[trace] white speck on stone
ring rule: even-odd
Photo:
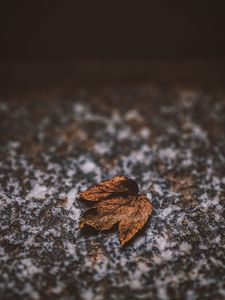
[[[81,210],[78,208],[74,206],[72,206],[69,211],[69,218],[75,221],[76,221],[76,226],[78,226],[79,219],[81,214]]]
[[[139,262],[138,264],[138,268],[142,274],[149,271],[149,266],[144,262]]]
[[[195,124],[193,127],[193,135],[202,140],[206,140],[207,136],[207,133],[199,126]]]
[[[76,115],[80,115],[85,112],[87,108],[81,103],[75,103],[73,106],[73,110],[75,114]]]
[[[166,260],[171,260],[173,257],[173,252],[169,249],[165,250],[165,251],[161,253],[161,256]]]
[[[121,141],[128,138],[131,134],[131,131],[129,127],[124,127],[126,128],[122,129],[118,132],[118,136],[117,137],[119,141]]]
[[[146,195],[148,199],[148,200],[152,201],[152,197],[153,199],[152,194],[151,191],[150,193],[149,191]]]
[[[156,243],[158,247],[158,248],[160,251],[164,251],[169,245],[168,240],[162,236],[160,237],[156,237]]]
[[[146,139],[149,138],[150,134],[150,130],[146,127],[142,127],[139,132],[139,134],[140,134],[142,138]]]
[[[156,284],[158,299],[163,300],[167,300],[168,298],[168,296],[166,288],[166,283],[161,280],[163,279],[158,278],[155,283],[156,283]]]
[[[58,281],[56,286],[51,288],[51,291],[55,294],[60,294],[63,290],[65,288],[65,284],[60,281],[59,283]]]
[[[65,248],[67,253],[69,254],[67,255],[74,257],[72,258],[76,258],[77,256],[76,249],[76,245],[68,241],[67,241],[62,244],[64,244],[64,248]]]
[[[26,200],[30,200],[34,198],[37,199],[41,199],[39,200],[45,199],[47,191],[47,187],[46,186],[42,186],[38,184],[35,184],[30,192],[27,194],[26,199]]]
[[[74,188],[70,190],[67,195],[67,202],[65,208],[68,210],[70,210],[77,196],[77,190],[78,189]]]
[[[92,289],[88,288],[86,290],[82,292],[82,299],[85,300],[93,300],[95,297],[95,295]]]
[[[183,160],[181,164],[183,168],[184,167],[188,167],[192,165],[192,160],[190,159],[186,159],[184,160]]]
[[[80,165],[80,169],[81,169],[83,173],[87,174],[94,171],[96,168],[96,164],[94,162],[90,161],[85,161],[84,163]]]
[[[171,206],[164,208],[162,212],[162,215],[164,218],[168,216],[174,212],[175,211],[180,210],[180,209],[179,207],[175,205],[171,205]]]
[[[136,110],[132,109],[133,110],[130,110],[126,113],[124,117],[126,121],[127,120],[128,121],[133,120],[141,122],[143,121],[143,118],[140,113]]]
[[[38,292],[34,290],[33,284],[32,286],[28,281],[26,284],[25,282],[24,290],[23,288],[22,293],[25,295],[29,295],[29,299],[35,300],[39,300],[40,298],[40,296]]]
[[[4,112],[8,110],[9,110],[9,106],[4,102],[0,102],[0,111]]]
[[[200,206],[201,206],[203,210],[207,211],[210,207],[215,206],[216,206],[217,210],[223,209],[221,208],[223,207],[219,204],[220,200],[219,196],[217,194],[214,198],[210,198],[207,194],[208,193],[206,193],[202,194],[199,198],[201,201]]]
[[[107,153],[108,151],[109,153],[109,146],[108,148],[107,144],[103,143],[97,143],[94,145],[94,149],[98,154],[102,155]]]
[[[158,193],[161,197],[163,194],[163,192],[160,185],[156,184],[154,184],[153,187],[156,193]]]
[[[221,236],[219,234],[214,240],[215,243],[220,243],[221,239]]]
[[[171,160],[175,160],[177,156],[177,151],[174,149],[170,148],[167,148],[160,150],[159,153],[160,158],[164,160],[165,159]]]
[[[179,245],[181,246],[179,247],[181,252],[187,252],[191,251],[192,247],[189,243],[185,242],[183,242]]]

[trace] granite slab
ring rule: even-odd
[[[225,94],[221,92],[205,92],[196,89],[162,89],[149,83],[133,87],[126,87],[78,89],[72,97],[42,95],[33,102],[31,98],[6,100],[3,96],[0,100],[0,289],[1,299],[78,299],[89,300],[113,299],[117,300],[134,299],[185,299],[190,300],[215,299],[225,299]],[[116,230],[100,233],[93,230],[79,230],[79,218],[88,207],[76,198],[79,192],[100,181],[115,175],[124,175],[136,180],[141,190],[150,189],[148,196],[154,207],[153,214],[136,238],[124,247],[120,246]]]

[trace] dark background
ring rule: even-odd
[[[0,52],[0,87],[12,87],[16,85],[52,84],[67,83],[71,84],[80,83],[87,83],[124,81],[140,82],[152,80],[170,82],[179,80],[196,82],[201,79],[206,86],[209,82],[223,84],[225,77],[225,9],[224,1],[190,0],[188,1],[5,1],[0,3],[0,37],[1,41]]]
[[[104,59],[141,59],[164,58],[168,59],[195,58],[219,58],[225,56],[225,13],[223,1],[204,1],[197,1],[63,1],[1,1],[0,18],[1,43],[0,56],[2,61],[53,60]]]

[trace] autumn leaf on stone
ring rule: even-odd
[[[144,225],[147,221],[152,212],[152,205],[145,194],[140,193],[136,182],[135,181],[124,176],[115,176],[110,179],[105,180],[94,186],[79,194],[80,198],[83,200],[93,204],[93,206],[84,213],[80,221],[80,229],[87,225],[92,227],[99,231],[103,231],[108,230],[118,223],[119,242],[123,245],[133,238]]]

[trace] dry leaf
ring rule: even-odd
[[[135,181],[124,176],[116,176],[108,180],[105,180],[83,192],[78,195],[82,198],[81,199],[94,202],[94,206],[85,212],[80,221],[80,229],[87,225],[91,226],[100,231],[109,230],[113,225],[118,224],[119,238],[121,245],[123,245],[127,242],[144,226],[152,212],[152,205],[145,194],[139,194],[139,190],[136,182]]]

